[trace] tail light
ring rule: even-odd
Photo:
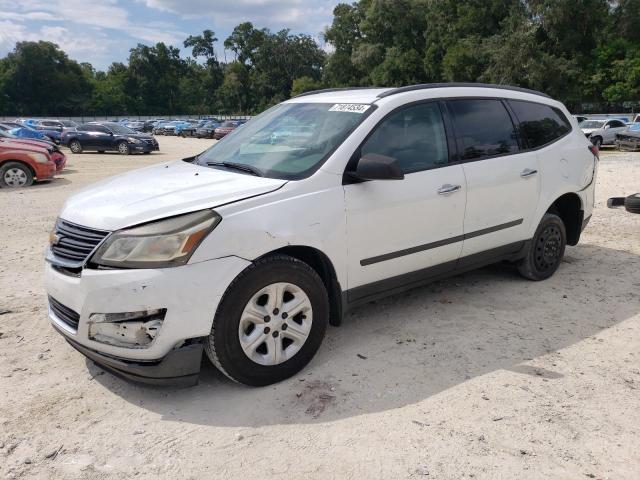
[[[589,145],[588,148],[595,157],[599,159],[599,148],[595,145],[591,144],[593,145]]]

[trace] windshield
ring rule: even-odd
[[[591,120],[586,120],[582,122],[578,125],[582,128],[600,128],[604,125],[604,121]]]
[[[351,132],[366,116],[365,112],[371,108],[367,105],[351,105],[316,103],[286,103],[275,106],[234,131],[222,140],[198,156],[197,163],[201,165],[228,162],[252,167],[265,176],[273,178],[290,179],[303,178],[317,169],[327,157]]]
[[[111,130],[114,134],[126,135],[129,134],[135,134],[136,132],[127,127],[118,124],[112,123],[110,124],[105,124],[105,126]]]

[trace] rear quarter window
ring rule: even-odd
[[[528,148],[532,149],[539,148],[553,142],[562,137],[571,131],[571,127],[569,121],[560,110],[547,105],[524,101],[509,100],[509,103],[515,114],[519,122],[520,132]]]

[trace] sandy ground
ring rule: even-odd
[[[267,388],[248,388],[231,383],[206,364],[198,387],[180,390],[151,388],[130,384],[103,372],[72,349],[48,324],[42,280],[42,253],[55,218],[65,200],[71,193],[105,176],[203,150],[211,141],[160,137],[162,153],[148,156],[69,155],[68,170],[52,182],[19,191],[0,191],[0,309],[12,312],[0,315],[0,475],[7,478],[123,479],[138,478],[200,479],[205,478],[370,479],[436,478],[517,479],[638,479],[640,473],[640,216],[606,208],[606,197],[640,191],[640,154],[603,153],[597,189],[597,208],[579,246],[569,248],[564,263],[553,279],[540,283],[525,282],[511,268],[497,265],[367,305],[349,314],[341,328],[331,328],[320,352],[299,376]]]

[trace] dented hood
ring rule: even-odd
[[[181,161],[175,161],[132,171],[96,183],[69,198],[63,208],[60,217],[70,222],[87,227],[111,231],[146,222],[202,209],[214,207],[274,191],[286,183],[286,180],[258,177],[247,174],[200,166]]]

